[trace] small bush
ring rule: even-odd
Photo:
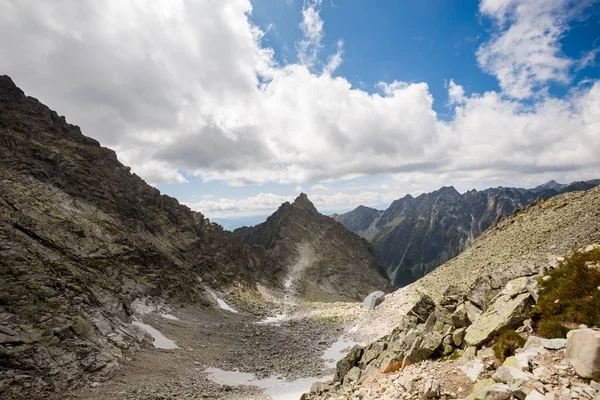
[[[533,315],[536,322],[536,330],[539,335],[550,338],[557,337],[565,337],[568,327],[583,324],[592,326],[600,324],[600,279],[600,271],[596,268],[589,268],[587,264],[600,262],[600,249],[596,249],[586,253],[577,252],[563,261],[558,267],[547,274],[550,278],[545,280],[540,279],[540,295]]]
[[[86,336],[89,331],[90,331],[91,327],[90,323],[84,318],[78,316],[74,318],[73,318],[71,322],[71,327],[75,334],[79,336]]]
[[[540,321],[537,326],[537,332],[540,336],[548,338],[566,338],[569,328],[563,325],[558,318],[548,318]]]
[[[493,347],[494,352],[497,358],[503,362],[506,358],[511,356],[515,354],[516,349],[520,348],[525,344],[525,340],[514,330],[506,330],[499,335],[497,340]]]

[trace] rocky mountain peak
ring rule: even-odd
[[[0,75],[0,93],[11,96],[24,96],[24,92],[16,86],[10,77],[6,75]]]
[[[304,193],[300,193],[300,195],[296,198],[292,204],[293,207],[296,207],[304,209],[313,212],[318,212],[316,208],[313,203],[309,200],[307,195]]]

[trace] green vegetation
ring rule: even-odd
[[[503,362],[507,358],[513,355],[517,349],[521,347],[525,344],[525,340],[514,330],[506,330],[499,335],[497,340],[493,347],[494,352],[497,358]]]
[[[549,338],[565,337],[569,329],[580,324],[592,325],[600,325],[600,270],[597,266],[600,261],[600,249],[595,249],[587,253],[576,252],[560,263],[559,267],[549,272],[545,277],[540,279],[540,296],[535,309],[534,318],[536,322],[536,330],[539,335]]]
[[[459,351],[455,351],[449,355],[446,356],[441,358],[441,361],[447,361],[456,360],[460,358],[461,357],[461,353]]]

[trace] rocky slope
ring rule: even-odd
[[[307,300],[339,300],[360,299],[372,291],[377,290],[389,291],[391,289],[384,270],[380,264],[378,255],[367,241],[350,232],[332,218],[320,214],[305,194],[300,194],[293,203],[286,202],[263,223],[252,227],[239,228],[233,232],[247,243],[266,250],[270,256],[287,267],[285,279],[287,286],[294,284],[296,290]]]
[[[0,76],[0,241],[0,397],[29,397],[29,393],[62,390],[85,384],[93,376],[111,374],[125,353],[148,343],[148,336],[131,325],[132,302],[140,297],[158,296],[172,300],[205,304],[213,301],[205,292],[206,287],[225,288],[232,284],[245,285],[259,282],[273,286],[278,267],[261,248],[246,245],[230,233],[150,186],[119,162],[114,152],[103,147],[35,99],[27,96],[6,76]]]
[[[459,394],[456,383],[451,374],[475,374],[475,380],[492,376],[497,366],[489,352],[489,346],[503,330],[520,327],[521,332],[531,332],[532,325],[528,321],[539,297],[539,280],[547,271],[560,267],[561,256],[578,249],[583,252],[597,251],[600,240],[600,186],[587,191],[570,192],[545,200],[541,200],[504,218],[475,240],[472,246],[458,256],[416,282],[389,295],[379,307],[356,321],[356,331],[370,333],[370,328],[381,320],[387,321],[387,326],[379,325],[379,331],[383,336],[364,347],[358,347],[337,365],[337,375],[329,384],[314,386],[314,392],[305,398],[381,398],[389,389],[389,398],[417,399],[426,394],[426,379],[406,376],[412,372],[421,373],[440,370],[437,379],[448,384],[440,390],[446,398],[465,397],[471,391],[484,390],[483,383],[477,388],[464,377],[459,385],[465,393]],[[441,360],[443,356],[461,357],[462,363],[446,365]],[[503,398],[520,397],[511,388]],[[545,391],[560,393],[565,388],[554,386]],[[501,376],[496,381],[502,383],[509,378]],[[483,375],[485,365],[489,366],[487,376]],[[479,360],[471,363],[477,353]],[[378,380],[382,384],[370,385]]]
[[[334,216],[340,222],[348,229],[367,239],[380,254],[394,287],[401,287],[415,281],[465,250],[473,240],[488,228],[499,218],[529,204],[537,198],[548,199],[558,194],[579,190],[587,190],[598,185],[600,181],[596,180],[563,185],[552,181],[533,189],[507,188],[499,187],[481,191],[473,190],[461,194],[452,187],[444,187],[434,192],[423,194],[415,198],[409,195],[393,202],[387,210],[381,211],[361,206],[350,212]]]
[[[491,273],[479,272],[473,285],[468,288],[448,285],[437,303],[423,291],[391,333],[366,346],[357,346],[342,360],[338,362],[336,375],[331,382],[314,384],[311,394],[304,395],[304,399],[358,399],[401,398],[410,399],[429,398],[508,399],[530,400],[547,398],[600,399],[599,386],[588,379],[600,377],[600,358],[589,355],[600,354],[600,332],[587,329],[572,332],[564,339],[541,339],[534,336],[536,306],[547,293],[540,289],[541,283],[550,281],[549,288],[554,287],[551,280],[560,278],[561,274],[546,274],[550,270],[564,268],[560,257],[535,264],[523,265],[518,268],[498,269]],[[498,343],[499,334],[513,328],[521,335],[524,348],[517,349],[514,357],[498,360],[500,347],[489,348]],[[592,259],[598,260],[599,244],[591,244],[577,249],[578,254],[590,253]],[[586,293],[579,293],[581,300],[597,296],[596,282]],[[598,270],[600,263],[591,261],[581,267]],[[548,357],[547,349],[558,350],[567,347],[567,351]],[[543,300],[556,304],[564,298],[553,301],[552,297]],[[596,230],[600,227],[596,219]]]

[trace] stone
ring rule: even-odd
[[[525,398],[525,400],[545,400],[545,396],[539,392],[535,390],[532,390]]]
[[[361,370],[359,367],[355,366],[355,367],[351,368],[348,372],[344,377],[343,382],[344,386],[352,382],[357,382],[360,380],[361,374]]]
[[[600,378],[600,330],[589,329],[579,329],[570,331],[567,335],[567,342],[565,358],[569,361],[579,376],[583,378],[594,379]]]
[[[520,294],[526,293],[531,280],[527,277],[519,277],[507,283],[504,289],[500,292],[500,296],[508,296],[511,298],[513,298]]]
[[[529,369],[529,360],[526,354],[522,353],[518,354],[514,355],[516,356],[507,357],[503,363],[503,365],[516,368],[522,371],[528,371]]]
[[[534,385],[535,377],[530,373],[522,371],[516,368],[503,365],[497,369],[492,378],[497,382],[502,382],[508,384],[515,395],[522,400],[530,393],[536,389]]]
[[[532,301],[530,293],[524,293],[512,298],[505,296],[498,298],[478,320],[467,328],[464,340],[469,345],[478,346],[490,340],[495,334],[504,329],[516,326],[527,318]]]
[[[469,324],[469,320],[467,312],[464,303],[459,305],[458,305],[451,317],[453,325],[457,328],[462,328],[468,325]]]
[[[464,337],[466,330],[466,328],[458,328],[460,329],[456,329],[452,335],[452,340],[453,344],[457,347],[459,347],[462,345]]]
[[[483,400],[507,400],[512,398],[512,392],[509,386],[505,384],[498,384],[498,383],[485,388],[485,395],[483,396]]]
[[[475,323],[479,318],[483,312],[483,311],[476,306],[476,305],[469,301],[466,301],[464,304],[465,309],[467,313],[467,316],[470,322],[471,323]]]
[[[435,379],[428,379],[425,384],[424,391],[425,397],[430,399],[439,398],[441,393],[440,392],[440,386],[439,382]]]
[[[459,367],[460,370],[464,372],[467,377],[473,382],[476,382],[481,374],[485,370],[485,366],[481,360],[476,359],[465,365]]]
[[[543,347],[547,349],[556,350],[566,348],[567,344],[567,340],[565,339],[558,338],[554,339],[541,339],[541,343]]]
[[[546,367],[545,366],[541,366],[539,367],[534,369],[532,372],[534,376],[535,377],[541,381],[545,383],[549,382],[552,376],[552,372]]]

